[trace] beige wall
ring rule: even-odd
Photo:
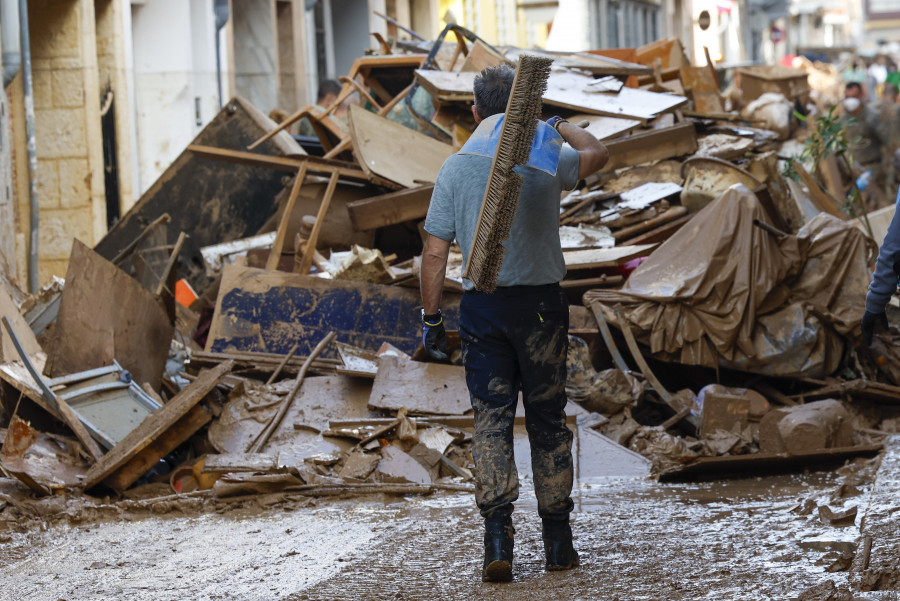
[[[108,87],[112,90],[115,102],[117,172],[120,204],[120,211],[123,216],[136,200],[133,189],[132,177],[130,110],[127,81],[127,71],[125,59],[122,11],[121,0],[95,0],[96,39],[99,85],[101,95],[105,93]]]
[[[64,276],[74,237],[92,246],[105,232],[105,200],[102,167],[102,149],[100,135],[99,97],[93,0],[32,0],[29,4],[35,115],[36,148],[38,160],[37,189],[40,209],[38,247],[40,284],[46,283],[52,275]],[[28,215],[28,193],[19,197],[20,215]],[[20,180],[27,175],[22,171]]]

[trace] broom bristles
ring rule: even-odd
[[[489,293],[494,291],[506,248],[501,244],[508,238],[515,216],[523,180],[521,175],[512,171],[515,166],[527,163],[541,112],[543,96],[546,90],[552,59],[537,56],[523,55],[520,60],[508,102],[498,144],[493,161],[464,276],[475,284],[476,289]]]

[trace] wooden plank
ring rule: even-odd
[[[560,52],[546,51],[532,48],[527,50],[513,49],[506,54],[509,59],[517,61],[519,56],[523,54],[542,56],[554,59],[555,68],[562,67],[584,71],[596,75],[640,75],[648,73],[650,69],[644,65],[615,58],[596,53],[578,52]]]
[[[115,483],[120,485],[132,475],[134,470],[123,468],[160,438],[161,442],[148,451],[135,465],[145,462],[147,458],[155,454],[163,447],[178,439],[196,423],[203,420],[196,412],[183,423],[186,428],[178,428],[172,434],[165,436],[170,429],[186,416],[217,384],[221,378],[231,371],[234,365],[232,361],[226,361],[215,368],[204,372],[194,381],[162,407],[152,413],[134,430],[97,462],[86,474],[85,488],[90,489],[122,469],[122,474],[114,479]],[[144,473],[135,475],[135,479]]]
[[[669,128],[649,131],[624,138],[613,140],[605,143],[609,152],[610,160],[603,169],[607,171],[696,153],[698,146],[696,132],[693,122],[684,122]]]
[[[795,162],[794,166],[797,173],[800,177],[802,181],[808,188],[810,201],[820,210],[843,220],[847,219],[847,215],[843,211],[839,202],[824,190],[821,187],[799,162]]]
[[[434,182],[443,163],[453,152],[453,147],[367,111],[359,106],[353,105],[350,111],[350,128],[357,157],[365,172],[377,176],[405,187],[415,187],[424,183]]]
[[[460,70],[466,72],[479,72],[486,68],[498,65],[507,62],[504,57],[479,40],[477,40],[470,49],[469,53]]]
[[[13,299],[4,286],[0,285],[0,316],[8,318],[26,354],[31,356],[41,352],[42,350],[30,326],[20,312]],[[0,363],[18,360],[19,355],[8,333],[4,328],[0,328]]]
[[[843,464],[847,460],[855,457],[874,456],[882,449],[881,443],[849,447],[825,449],[794,454],[758,453],[738,456],[700,457],[690,462],[660,474],[659,482],[685,482],[703,479],[718,478],[743,478],[757,474],[768,475],[790,471],[802,471],[810,469],[826,469]]]
[[[670,237],[689,221],[693,215],[689,214],[685,215],[664,223],[650,230],[627,239],[621,239],[622,243],[627,245],[656,244],[662,243]],[[666,215],[662,215],[658,219]]]
[[[434,186],[429,185],[402,190],[348,203],[347,208],[353,228],[358,231],[364,231],[424,218],[426,216]]]
[[[196,287],[205,286],[207,282],[200,248],[255,235],[276,210],[275,197],[282,188],[280,173],[252,166],[227,164],[205,160],[185,149],[130,210],[109,231],[94,248],[99,254],[108,259],[114,258],[144,230],[145,226],[167,213],[171,215],[167,243],[174,244],[180,232],[184,231],[189,236],[178,259],[182,275]],[[193,144],[229,149],[241,149],[276,125],[257,109],[240,98],[233,98],[193,140]],[[260,146],[259,151],[269,156],[303,155],[303,149],[286,133],[282,133]]]
[[[635,258],[648,255],[656,244],[635,246],[624,246],[608,248],[567,251],[563,252],[567,270],[592,269],[606,267],[614,267],[625,263]]]
[[[342,177],[358,181],[365,181],[369,179],[366,173],[357,168],[354,164],[330,159],[323,159],[316,157],[287,157],[269,156],[257,153],[192,144],[187,148],[190,152],[200,157],[213,160],[264,168],[296,174],[302,166],[306,165],[308,173],[329,174],[336,172]]]
[[[299,344],[298,356],[308,355],[313,344],[332,330],[338,331],[337,341],[373,351],[378,350],[385,341],[408,353],[414,352],[419,342],[421,299],[417,290],[347,281],[335,281],[301,275],[228,265],[224,270],[206,351],[237,352],[253,351],[286,353],[295,344]],[[459,296],[446,294],[443,309],[447,329],[454,329],[457,322]],[[337,353],[332,347],[324,356],[335,359]]]
[[[675,38],[668,38],[647,44],[636,49],[637,62],[644,65],[653,66],[657,58],[661,60],[661,69],[679,68],[688,63],[687,61],[683,47],[679,39]]]
[[[471,402],[465,380],[465,371],[463,367],[434,363],[424,363],[396,357],[385,356],[380,359],[378,371],[374,381],[369,402],[371,408],[385,410],[398,410],[404,407],[412,414],[423,415],[462,415],[471,410]]]
[[[454,72],[431,70],[416,70],[415,75],[416,79],[421,86],[440,102],[474,102],[473,84],[477,73],[472,71]]]
[[[646,221],[622,228],[614,232],[613,236],[617,241],[624,240],[634,237],[642,233],[686,216],[688,212],[685,207],[678,205],[670,208],[660,215]]]
[[[588,126],[583,129],[595,136],[599,141],[605,141],[631,132],[642,125],[642,121],[634,119],[628,119],[583,113],[579,113],[567,118],[572,123],[580,123],[584,121],[588,121]]]
[[[315,254],[319,236],[327,213],[338,182],[338,174],[332,173],[318,210],[317,215],[308,239],[306,242],[305,249],[301,246],[303,253],[297,272],[301,274],[309,273]]]
[[[594,49],[586,51],[587,54],[598,55],[623,61],[634,64],[638,64],[636,48],[611,48],[609,49]],[[625,84],[627,87],[638,88],[640,75],[634,74],[627,77]]]
[[[267,472],[276,469],[276,457],[270,454],[258,453],[226,453],[207,456],[203,466],[202,473],[225,473],[248,472]]]
[[[717,78],[708,66],[682,66],[681,71],[681,80],[686,90],[690,88],[694,103],[694,110],[705,113],[721,113],[724,109]]]
[[[211,421],[212,415],[202,406],[196,405],[189,410],[187,414],[182,417],[130,460],[103,480],[104,484],[120,493],[129,487],[164,457],[169,454],[186,441],[204,426]]]
[[[109,365],[115,360],[132,374],[138,383],[149,382],[154,388],[159,389],[173,333],[173,327],[166,312],[153,295],[127,274],[75,239],[60,304],[53,345],[48,356],[47,373],[50,377],[57,377]]]
[[[282,253],[290,219],[293,213],[295,205],[304,182],[307,170],[307,165],[303,164],[299,169],[297,173],[287,202],[278,225],[276,236],[266,263],[266,269],[272,270],[276,269]]]

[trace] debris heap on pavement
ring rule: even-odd
[[[168,482],[174,494],[202,490],[221,497],[282,491],[312,496],[376,491],[400,494],[472,489],[471,412],[456,333],[449,332],[453,364],[430,363],[420,346],[418,272],[424,221],[438,169],[473,133],[472,83],[479,69],[517,59],[526,50],[493,48],[456,25],[432,42],[407,43],[388,54],[359,57],[332,107],[303,107],[277,124],[242,99],[235,97],[93,250],[75,240],[68,273],[31,298],[0,277],[0,438],[0,471],[40,496],[81,489],[92,495],[120,494],[147,482]],[[740,70],[740,89],[723,92],[713,65],[691,66],[676,39],[632,49],[554,55],[542,118],[557,114],[583,126],[609,147],[610,163],[560,200],[560,237],[569,274],[562,283],[571,301],[569,360],[570,423],[582,448],[616,453],[668,480],[805,468],[878,452],[880,426],[893,432],[888,409],[900,402],[900,357],[893,343],[900,330],[880,337],[871,351],[860,344],[858,327],[877,243],[893,213],[857,192],[855,165],[815,144],[827,124],[835,73],[811,63],[801,68],[750,67]],[[452,251],[442,308],[450,331],[456,328],[461,287],[461,253]],[[290,134],[300,118],[312,124],[313,139]],[[581,474],[590,474],[595,456],[580,452]],[[360,104],[341,108],[353,96]]]

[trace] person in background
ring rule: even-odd
[[[883,141],[883,166],[886,175],[885,180],[888,186],[885,190],[886,198],[891,198],[896,188],[894,184],[894,177],[889,176],[893,168],[892,160],[895,153],[900,147],[900,104],[898,104],[898,96],[900,96],[900,90],[894,83],[885,83],[881,98],[874,108],[877,116],[877,127]]]
[[[340,93],[342,86],[337,80],[328,79],[321,82],[319,86],[316,103],[314,107],[318,112],[323,112],[334,103]],[[312,125],[306,117],[300,121],[299,132],[301,136],[314,136],[316,135]]]
[[[846,85],[840,122],[845,131],[845,138],[850,142],[849,153],[854,162],[862,172],[872,172],[863,179],[866,183],[864,192],[871,208],[877,208],[888,203],[884,195],[885,183],[885,172],[882,151],[884,140],[879,129],[879,117],[877,111],[863,101],[864,93],[861,85],[855,82],[851,82]]]

